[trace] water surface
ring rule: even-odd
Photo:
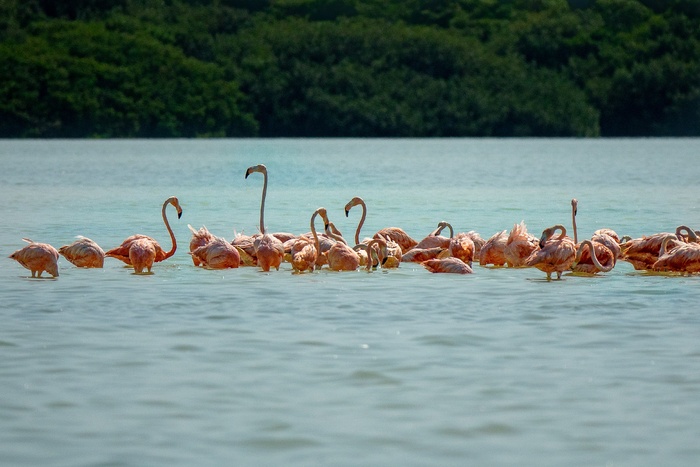
[[[137,276],[111,258],[102,270],[79,270],[61,258],[59,279],[32,280],[28,271],[6,257],[0,266],[1,329],[0,334],[0,457],[5,465],[97,466],[250,465],[695,465],[700,455],[700,357],[699,278],[645,274],[622,262],[610,273],[593,278],[568,276],[548,283],[537,269],[476,268],[472,276],[432,275],[412,263],[388,272],[292,274],[289,264],[267,275],[254,268],[220,271],[195,269],[187,255],[188,223],[226,237],[257,231],[262,178],[258,173],[244,179],[246,167],[264,162],[271,173],[265,220],[270,231],[306,232],[312,212],[322,205],[345,235],[350,237],[361,214],[356,207],[346,219],[343,207],[353,196],[363,196],[369,208],[363,236],[390,225],[400,226],[419,239],[447,219],[457,231],[476,230],[485,238],[524,219],[532,233],[559,222],[570,227],[570,198],[579,199],[578,234],[585,238],[604,226],[634,237],[673,229],[683,223],[700,229],[697,196],[699,139],[561,140],[554,139],[278,140],[1,141],[0,212],[6,225],[0,232],[0,253],[5,257],[23,245],[22,236],[59,247],[84,234],[109,249],[133,233],[149,234],[170,247],[159,211],[167,196],[178,195],[184,211],[180,221],[169,211],[179,247],[174,257],[155,266],[153,276]]]

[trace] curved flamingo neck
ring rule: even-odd
[[[555,231],[560,229],[561,233],[557,239],[558,240],[563,240],[566,236],[567,232],[565,227],[560,224],[558,225],[553,226],[552,234],[553,236]]]
[[[445,221],[441,221],[438,225],[438,228],[430,235],[435,236],[436,236],[440,235],[442,231],[446,228],[448,228],[450,232],[450,234],[449,238],[453,238],[454,234],[453,228],[451,224]]]
[[[669,235],[665,237],[664,236],[658,256],[660,257],[666,254],[668,246],[667,245],[669,242],[673,240],[674,241],[678,239],[672,235]]]
[[[175,254],[177,247],[176,238],[167,218],[166,211],[167,205],[170,204],[170,199],[165,201],[162,207],[162,217],[167,230],[171,238],[172,246],[171,250],[165,253],[165,258],[169,258]]]
[[[679,240],[685,241],[682,236],[681,232],[685,231],[688,236],[688,238],[687,242],[690,243],[695,243],[698,241],[698,237],[694,231],[687,226],[683,225],[677,227],[676,231],[676,235]]]
[[[316,260],[317,262],[320,255],[320,243],[315,226],[315,220],[316,216],[320,213],[320,209],[317,209],[313,214],[310,221],[310,227],[312,234],[314,238],[314,242],[316,249]]]
[[[360,242],[359,238],[361,229],[364,223],[366,218],[367,210],[365,202],[361,199],[359,199],[359,204],[361,205],[362,209],[362,214],[355,233],[355,243],[359,245]]]
[[[576,255],[575,262],[578,263],[585,247],[588,247],[591,258],[594,265],[602,272],[608,272],[613,269],[614,265],[614,261],[610,265],[604,266],[602,265],[596,255],[595,250],[593,243],[589,240],[583,240],[578,250]]]
[[[357,251],[361,249],[365,250],[368,258],[366,266],[366,271],[371,271],[373,263],[373,258],[377,258],[377,254],[375,250],[368,245],[369,244],[357,243],[353,248],[354,251]]]

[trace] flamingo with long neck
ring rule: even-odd
[[[262,193],[260,212],[260,231],[263,236],[255,240],[255,250],[258,264],[266,273],[273,267],[278,271],[284,257],[284,247],[282,242],[272,235],[266,232],[264,221],[264,212],[268,181],[268,173],[265,165],[260,165],[249,167],[246,172],[245,176],[246,180],[250,174],[256,172],[262,173],[264,178]]]
[[[168,252],[164,251],[157,241],[151,237],[140,234],[133,235],[124,240],[121,245],[105,252],[105,256],[112,257],[117,259],[123,262],[127,265],[132,266],[129,251],[133,243],[138,240],[144,240],[151,243],[155,251],[154,262],[160,262],[165,260],[174,255],[177,249],[177,241],[168,220],[166,213],[166,207],[170,205],[174,206],[178,215],[178,219],[181,218],[182,210],[177,197],[171,196],[163,202],[162,211],[162,218],[171,239],[172,247]]]
[[[324,225],[328,223],[327,211],[324,207],[319,207],[312,215],[310,221],[310,227],[312,235],[314,239],[314,245],[316,249],[316,254],[315,261],[316,267],[319,267],[321,264],[320,258],[322,253],[321,252],[321,247],[320,242],[315,226],[315,220],[318,215],[320,215],[324,221]]]
[[[367,208],[365,203],[361,197],[355,197],[345,205],[345,211],[346,217],[349,217],[349,213],[351,208],[357,205],[362,206],[362,214],[357,226],[355,233],[355,244],[360,244],[359,236],[362,227],[365,221],[367,212]]]

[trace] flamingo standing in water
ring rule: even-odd
[[[240,254],[237,248],[223,238],[218,237],[214,237],[209,242],[194,249],[190,254],[197,259],[197,263],[208,269],[217,269],[238,268],[240,264]]]
[[[136,273],[142,272],[144,268],[150,271],[149,262],[151,267],[154,262],[161,262],[175,254],[177,247],[177,242],[166,215],[166,208],[169,204],[175,207],[178,215],[178,220],[182,216],[182,209],[176,196],[172,196],[165,200],[162,207],[162,218],[172,242],[172,247],[170,251],[165,252],[156,240],[148,236],[140,234],[133,235],[124,240],[121,245],[106,252],[105,256],[112,257],[124,262],[126,265],[133,266]],[[131,255],[138,258],[138,267],[132,263]],[[138,243],[133,254],[130,253],[131,246],[138,240]],[[146,243],[150,243],[153,248],[147,247]]]
[[[199,230],[195,230],[189,223],[188,228],[193,234],[189,245],[190,253],[212,241],[216,238],[213,234],[212,235],[204,225]],[[192,259],[194,266],[200,266],[201,262],[198,255],[192,255]]]
[[[284,257],[284,249],[283,242],[271,234],[267,233],[264,224],[264,210],[268,181],[268,173],[265,165],[260,165],[249,167],[246,172],[245,176],[246,180],[251,173],[258,172],[263,174],[264,180],[261,202],[260,215],[260,232],[263,235],[255,240],[255,252],[258,264],[264,272],[269,272],[271,268],[279,269]]]
[[[665,232],[630,240],[621,245],[621,251],[619,259],[631,263],[635,270],[647,270],[652,269],[654,264],[659,258],[659,253],[663,240],[668,236],[674,236],[674,234]],[[698,238],[694,231],[686,226],[682,225],[677,227],[675,233],[675,237],[682,243],[697,243]],[[687,235],[687,240],[682,234],[683,230]]]
[[[519,224],[515,224],[509,235],[504,248],[503,253],[509,267],[524,267],[529,257],[540,248],[540,241],[533,235],[528,233],[524,220]]]
[[[401,261],[403,249],[400,244],[390,237],[382,234],[381,230],[372,237],[384,241],[387,248],[387,256],[384,262],[383,268],[398,268]],[[362,198],[355,197],[345,205],[345,211],[346,217],[349,217],[349,213],[352,207],[359,205],[362,207],[362,215],[355,232],[355,244],[368,243],[370,239],[360,241],[360,235],[361,229],[366,219],[367,209],[366,205]],[[395,231],[404,237],[404,246],[410,245],[412,239],[404,232],[400,229]]]
[[[105,254],[101,247],[94,241],[86,237],[78,236],[76,241],[68,245],[61,246],[57,251],[71,263],[78,267],[91,268],[102,268],[104,263]]]
[[[336,271],[354,271],[360,266],[361,258],[357,251],[353,250],[342,237],[333,232],[333,228],[325,230],[327,235],[336,241],[327,253],[328,264],[330,269]],[[370,258],[367,262],[371,262]],[[327,222],[326,225],[331,224]]]
[[[664,238],[661,246],[658,260],[653,264],[652,269],[656,271],[668,271],[685,273],[690,274],[700,272],[700,244],[696,243],[680,243],[675,235],[669,235]],[[675,246],[669,248],[668,243],[674,241]]]
[[[600,229],[596,231],[590,241],[584,240],[579,244],[578,239],[576,218],[577,214],[578,201],[575,198],[571,200],[572,212],[572,223],[574,240],[577,250],[577,254],[574,262],[572,265],[572,271],[576,273],[589,274],[595,274],[599,272],[607,272],[613,268],[616,263],[620,249],[616,239],[618,238],[616,233],[610,229]],[[592,244],[588,247],[584,246],[585,241]],[[602,262],[603,266],[599,266]]]
[[[551,274],[556,271],[557,279],[561,279],[562,272],[569,270],[575,259],[576,253],[576,246],[572,239],[566,236],[566,230],[563,225],[559,224],[544,230],[539,243],[540,249],[532,253],[530,257],[525,261],[525,265],[529,267],[533,266],[547,274],[547,279],[551,281]],[[553,235],[558,229],[562,233],[556,238],[552,239]]]
[[[59,276],[58,265],[59,252],[50,244],[42,243],[38,243],[24,237],[23,240],[30,244],[10,254],[9,258],[14,259],[25,268],[31,271],[33,277],[41,278],[41,274],[45,271],[53,276],[54,278]]]
[[[491,236],[481,248],[479,252],[479,262],[480,266],[485,266],[492,264],[495,266],[504,266],[507,262],[504,253],[505,247],[507,243],[509,235],[507,230],[503,230]]]
[[[474,238],[478,241],[483,239],[474,231],[466,232],[461,232],[455,235],[451,224],[447,222],[443,221],[438,224],[438,229],[436,232],[439,234],[443,228],[448,228],[450,232],[449,241],[446,247],[452,257],[458,258],[471,267],[476,251],[476,244]]]

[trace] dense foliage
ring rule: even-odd
[[[67,0],[0,0],[0,137],[164,137],[253,136],[615,136],[700,135],[700,2],[694,0]]]

